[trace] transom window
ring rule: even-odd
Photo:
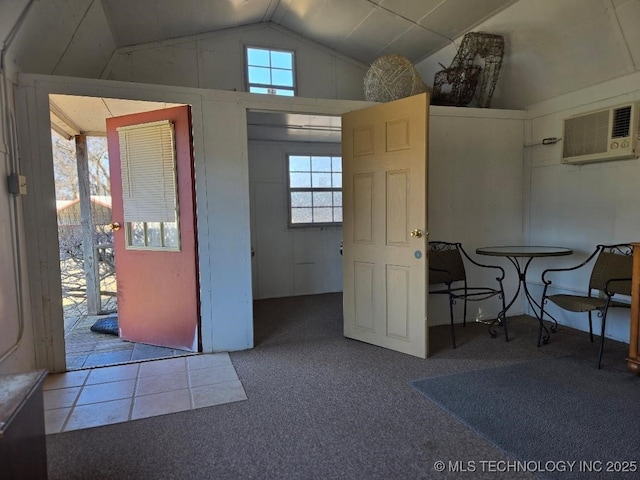
[[[288,155],[288,175],[289,197],[289,222],[291,226],[301,226],[331,224],[341,224],[342,220],[342,158],[338,156]]]
[[[246,49],[247,67],[247,74],[248,92],[253,93],[270,94],[286,96],[295,96],[294,69],[294,55],[292,51],[247,47]]]

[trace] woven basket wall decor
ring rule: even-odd
[[[477,100],[477,107],[484,108],[489,108],[501,68],[504,51],[504,39],[501,35],[491,34],[483,32],[468,32],[463,38],[461,45],[450,66],[435,74],[432,101],[433,105],[467,106],[475,96]],[[482,68],[475,64],[477,57],[485,63]]]
[[[467,66],[447,68],[435,74],[432,100],[432,104],[436,105],[455,106],[466,106],[472,101],[477,85],[481,67],[480,66]]]
[[[380,57],[373,62],[364,77],[364,96],[367,101],[387,102],[415,95],[429,91],[428,87],[423,81],[419,73],[408,59],[401,55],[395,54],[391,54]]]

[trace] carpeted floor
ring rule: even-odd
[[[640,383],[637,378],[625,372],[595,369],[592,363],[585,363],[583,358],[569,356],[533,360],[517,364],[424,379],[410,383],[416,390],[521,463],[522,467],[540,470],[541,477],[553,479],[585,479],[585,471],[591,469],[589,478],[612,478],[616,468],[627,469],[628,478],[639,478],[633,466],[636,461],[637,444],[629,439],[637,438],[640,427],[638,404],[640,397]]]
[[[423,360],[344,338],[342,334],[342,298],[340,294],[323,295],[259,301],[254,304],[256,348],[230,355],[247,395],[247,401],[84,430],[47,436],[49,480],[96,479],[384,479],[461,478],[462,474],[454,469],[469,462],[513,460],[504,452],[417,392],[408,383],[412,380],[505,366],[541,358],[552,359],[572,353],[595,371],[597,345],[591,345],[586,334],[561,328],[542,349],[535,346],[537,330],[535,320],[527,317],[509,319],[510,342],[489,338],[485,326],[473,323],[458,329],[458,349],[451,350],[448,326],[430,328],[431,359]],[[605,352],[603,376],[610,372],[624,373],[625,345],[610,342]],[[536,478],[532,473],[485,470],[468,474],[469,478],[504,479]],[[436,472],[437,461],[445,462],[445,471]]]

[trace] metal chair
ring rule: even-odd
[[[434,241],[429,243],[429,285],[445,285],[443,289],[429,290],[429,294],[444,294],[448,296],[449,304],[452,345],[455,350],[456,346],[454,319],[454,305],[457,300],[463,300],[464,304],[463,311],[463,326],[466,326],[467,302],[485,300],[498,295],[502,300],[502,319],[498,319],[503,324],[506,334],[506,319],[504,315],[505,307],[505,298],[503,284],[505,273],[503,267],[482,264],[472,259],[465,251],[460,243]],[[480,286],[468,286],[465,265],[465,261],[471,266],[487,269],[494,269],[497,275],[496,279],[497,283],[496,287]]]
[[[614,245],[598,245],[593,253],[582,263],[574,267],[547,269],[541,274],[544,285],[541,304],[538,346],[542,335],[545,304],[550,301],[565,310],[573,312],[588,312],[590,340],[593,342],[592,312],[596,312],[602,319],[600,337],[600,349],[598,359],[597,368],[600,369],[603,352],[606,321],[608,310],[613,307],[630,308],[630,303],[613,300],[614,295],[622,295],[631,296],[632,282],[632,246],[628,244],[618,244]],[[552,283],[552,279],[561,272],[575,271],[589,264],[594,258],[596,259],[591,274],[586,295],[574,294],[557,294],[549,295],[548,290]]]

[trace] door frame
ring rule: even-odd
[[[56,372],[65,372],[64,321],[62,311],[53,171],[49,109],[49,94],[118,98],[135,101],[165,102],[191,105],[196,183],[196,205],[198,228],[198,269],[200,273],[202,351],[207,352],[243,350],[253,347],[253,330],[247,142],[247,109],[289,113],[336,115],[376,104],[363,101],[282,97],[171,86],[31,74],[20,75],[15,94],[19,143],[23,173],[29,180],[29,195],[23,196],[25,249],[21,264],[28,274],[26,320],[33,328],[32,345],[24,347],[33,350],[34,367]],[[220,197],[237,189],[238,185],[246,191],[246,197],[234,210],[216,203]],[[216,273],[235,268],[234,278],[229,279]],[[229,225],[229,221],[235,222],[232,228],[219,235],[219,225]],[[219,254],[231,246],[231,254]]]
[[[140,100],[138,111],[135,113],[143,113],[158,110],[163,108],[158,106],[158,102],[149,101],[145,103]],[[199,307],[200,303],[198,298],[197,303],[198,312],[197,319],[197,335],[196,344],[197,352],[200,352],[202,347],[200,328],[200,316]],[[195,238],[195,252],[197,256],[197,226],[195,216],[194,217],[194,229],[193,234]],[[63,327],[62,341],[64,346],[65,366],[63,371],[66,370],[66,341],[64,337],[64,325]],[[165,109],[183,106],[189,106],[184,104],[170,104],[164,107]],[[192,193],[193,197],[193,202],[189,207],[189,209],[193,210],[195,205],[195,193]],[[197,259],[196,257],[196,287],[199,275]],[[191,162],[192,164],[191,169],[193,172],[193,145],[191,145]],[[117,268],[116,270],[116,286],[118,283]],[[59,332],[57,328],[53,333],[58,336]],[[105,128],[104,138],[106,139],[106,126]],[[100,136],[95,134],[87,136]],[[109,172],[109,180],[111,177],[111,172]],[[64,323],[64,311],[62,317]],[[190,114],[188,118],[192,118]],[[51,160],[53,164],[53,158]]]

